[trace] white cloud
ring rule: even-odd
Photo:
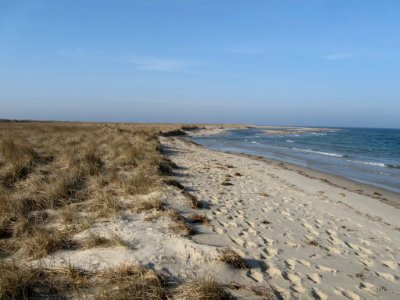
[[[162,58],[144,55],[135,55],[126,57],[119,55],[105,55],[102,51],[98,50],[88,50],[81,48],[74,48],[70,49],[64,49],[58,50],[58,54],[67,57],[101,58],[110,61],[118,61],[121,63],[129,63],[135,65],[136,69],[141,70],[161,71],[170,72],[181,72],[186,71],[188,67],[195,65],[196,63],[192,61],[179,59]]]
[[[187,61],[174,59],[158,58],[146,56],[142,57],[137,57],[129,59],[129,62],[135,64],[137,69],[144,70],[160,71],[175,72],[183,71],[191,64]]]

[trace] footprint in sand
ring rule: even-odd
[[[239,232],[239,235],[244,237],[248,237],[249,236],[247,231],[245,230],[243,230]]]
[[[359,241],[364,245],[367,246],[371,246],[371,244],[368,240],[362,239],[360,237]]]
[[[231,221],[228,223],[231,227],[237,227],[237,222]]]
[[[399,264],[395,261],[381,261],[382,264],[388,268],[396,270],[397,268],[397,264]]]
[[[224,227],[228,227],[228,224],[221,221],[217,221],[220,225],[220,226]]]
[[[326,229],[325,232],[330,236],[336,236],[337,234],[338,233],[334,230],[330,229]]]
[[[271,284],[271,287],[279,299],[285,300],[290,299],[292,298],[290,292],[287,290],[275,284]]]
[[[300,224],[307,229],[308,229],[309,232],[316,236],[319,236],[319,232],[316,230],[315,229],[312,225],[306,222],[304,222]]]
[[[247,276],[253,279],[254,281],[259,282],[263,282],[264,278],[263,274],[260,272],[256,270],[250,270]]]
[[[224,229],[220,228],[216,228],[215,231],[216,233],[221,235],[226,233],[227,231]]]
[[[375,272],[377,276],[378,276],[384,279],[389,281],[394,282],[396,278],[394,275],[388,273],[380,272]]]
[[[368,259],[360,258],[359,261],[364,265],[367,267],[371,268],[374,264],[374,262],[373,261]]]
[[[293,284],[291,288],[291,289],[300,294],[302,294],[307,290],[300,284]]]
[[[266,272],[267,272],[268,275],[273,278],[274,277],[279,276],[283,273],[280,270],[273,265],[269,265]]]
[[[360,256],[364,256],[365,257],[366,255],[369,256],[373,254],[373,250],[372,252],[370,249],[362,247],[362,246],[352,243],[349,242],[345,242],[346,245],[353,250],[355,250],[355,254]]]
[[[297,259],[297,262],[304,266],[309,267],[311,266],[311,263],[305,260],[299,259]]]
[[[353,300],[357,300],[361,299],[359,295],[353,292],[348,290],[344,290],[340,288],[336,288],[335,291],[336,293],[340,294],[349,299]]]
[[[272,248],[266,248],[262,250],[266,253],[267,256],[272,257],[277,255],[278,253],[278,249]]]
[[[328,239],[329,242],[334,245],[339,246],[343,246],[346,244],[341,240],[339,239],[335,236],[331,235]]]
[[[320,300],[324,300],[328,299],[328,296],[322,292],[322,291],[315,287],[314,286],[311,290],[311,293],[314,298]]]
[[[293,248],[300,248],[301,246],[301,245],[290,242],[285,242],[285,245],[287,245]]]
[[[317,284],[321,283],[321,278],[322,276],[316,273],[311,273],[313,274],[307,274],[307,278],[313,282]]]
[[[254,235],[258,232],[252,228],[248,228],[247,230],[249,234],[250,234]]]
[[[294,270],[296,265],[296,260],[292,259],[288,259],[285,261],[285,265],[291,270]]]
[[[236,244],[243,247],[245,243],[246,242],[242,239],[240,238],[230,237],[232,236],[228,237]]]
[[[295,291],[299,293],[303,293],[305,290],[301,283],[301,278],[295,274],[289,273],[285,271],[285,272],[282,273],[282,276],[291,283],[292,287],[291,288]]]
[[[324,272],[329,272],[335,274],[337,273],[337,270],[332,268],[321,265],[317,265],[316,268]]]
[[[339,248],[333,247],[328,247],[329,252],[337,255],[341,255],[342,253],[342,252]]]
[[[262,237],[261,237],[264,242],[269,245],[272,245],[274,242],[274,240],[268,238]]]
[[[257,244],[251,241],[247,241],[246,244],[246,246],[255,248],[256,246],[257,248]]]
[[[378,294],[375,292],[377,289],[374,285],[366,282],[361,282],[359,286],[360,288],[361,289],[366,291],[375,296]]]
[[[296,285],[297,283],[297,285],[301,284],[301,278],[298,276],[294,274],[290,273],[286,271],[284,271],[283,273],[282,271],[282,276],[292,284]]]
[[[251,227],[255,227],[255,223],[254,223],[250,221],[245,221],[245,223]]]

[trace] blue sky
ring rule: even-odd
[[[47,0],[0,0],[0,118],[15,118],[100,121],[191,122],[203,122],[332,126],[400,127],[400,0],[202,0],[92,0],[61,1]]]

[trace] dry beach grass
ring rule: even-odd
[[[22,123],[2,123],[0,129],[0,183],[0,235],[3,255],[11,255],[16,252],[33,257],[39,257],[60,249],[72,247],[72,243],[68,241],[68,235],[88,227],[87,223],[105,215],[116,214],[127,209],[141,209],[147,205],[143,203],[132,203],[128,206],[119,202],[120,195],[130,195],[143,194],[160,188],[160,177],[159,165],[164,159],[157,149],[158,143],[154,133],[167,128],[154,126],[144,127],[136,126],[84,124]]]
[[[75,238],[79,233],[88,231],[96,223],[146,212],[154,212],[153,216],[170,218],[172,231],[188,237],[195,232],[185,218],[159,200],[142,196],[163,191],[175,165],[162,155],[157,135],[161,132],[170,132],[174,135],[182,134],[179,125],[104,124],[35,122],[1,122],[0,127],[0,270],[0,299],[26,299],[34,297],[79,298],[83,295],[89,295],[99,299],[165,299],[167,294],[182,294],[182,288],[174,292],[174,288],[165,286],[162,278],[152,270],[133,264],[95,271],[79,270],[72,265],[54,267],[40,264],[38,260],[59,251],[85,250],[97,247],[108,248],[131,247],[118,235],[107,236],[90,232],[80,239]],[[196,284],[198,299],[220,299],[225,294],[217,284],[204,281]],[[197,206],[195,199],[189,199],[193,207]],[[202,289],[211,296],[202,296]]]

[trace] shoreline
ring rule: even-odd
[[[341,188],[349,191],[358,193],[383,202],[400,209],[400,194],[386,189],[365,183],[360,182],[343,176],[325,172],[307,167],[301,166],[295,164],[250,154],[213,150],[207,149],[211,151],[216,151],[229,154],[248,157],[252,159],[265,162],[271,164],[275,164],[279,166],[296,172],[311,179],[318,179],[333,186]],[[197,144],[202,147],[204,146]]]
[[[202,148],[208,151],[233,155],[241,157],[245,157],[256,161],[260,161],[270,165],[294,172],[309,179],[317,180],[321,182],[343,190],[349,192],[356,193],[369,198],[374,201],[378,200],[382,203],[390,206],[396,209],[400,209],[400,194],[364,183],[361,183],[338,175],[332,174],[317,170],[285,162],[251,154],[215,150],[209,149],[193,141],[182,138],[185,142],[193,143],[194,146]],[[353,203],[353,205],[362,208],[366,203]],[[400,231],[400,221],[395,229]],[[383,214],[378,217],[384,219],[385,215]],[[373,210],[369,213],[374,214]],[[397,218],[393,215],[393,219]]]
[[[354,179],[304,166],[298,165],[294,163],[287,162],[258,155],[249,154],[241,152],[226,151],[209,149],[202,145],[194,141],[190,140],[193,143],[208,150],[235,155],[244,156],[257,160],[262,160],[268,163],[278,164],[284,166],[289,169],[314,179],[319,178],[326,181],[328,183],[344,189],[362,194],[391,205],[399,209],[400,209],[400,193],[364,182],[358,181]],[[192,138],[199,136],[203,136],[220,134],[230,130],[234,130],[239,128],[221,128],[217,133],[210,129],[210,134],[208,134],[209,129],[205,129],[201,130],[201,134],[193,135],[189,131],[187,137]]]

